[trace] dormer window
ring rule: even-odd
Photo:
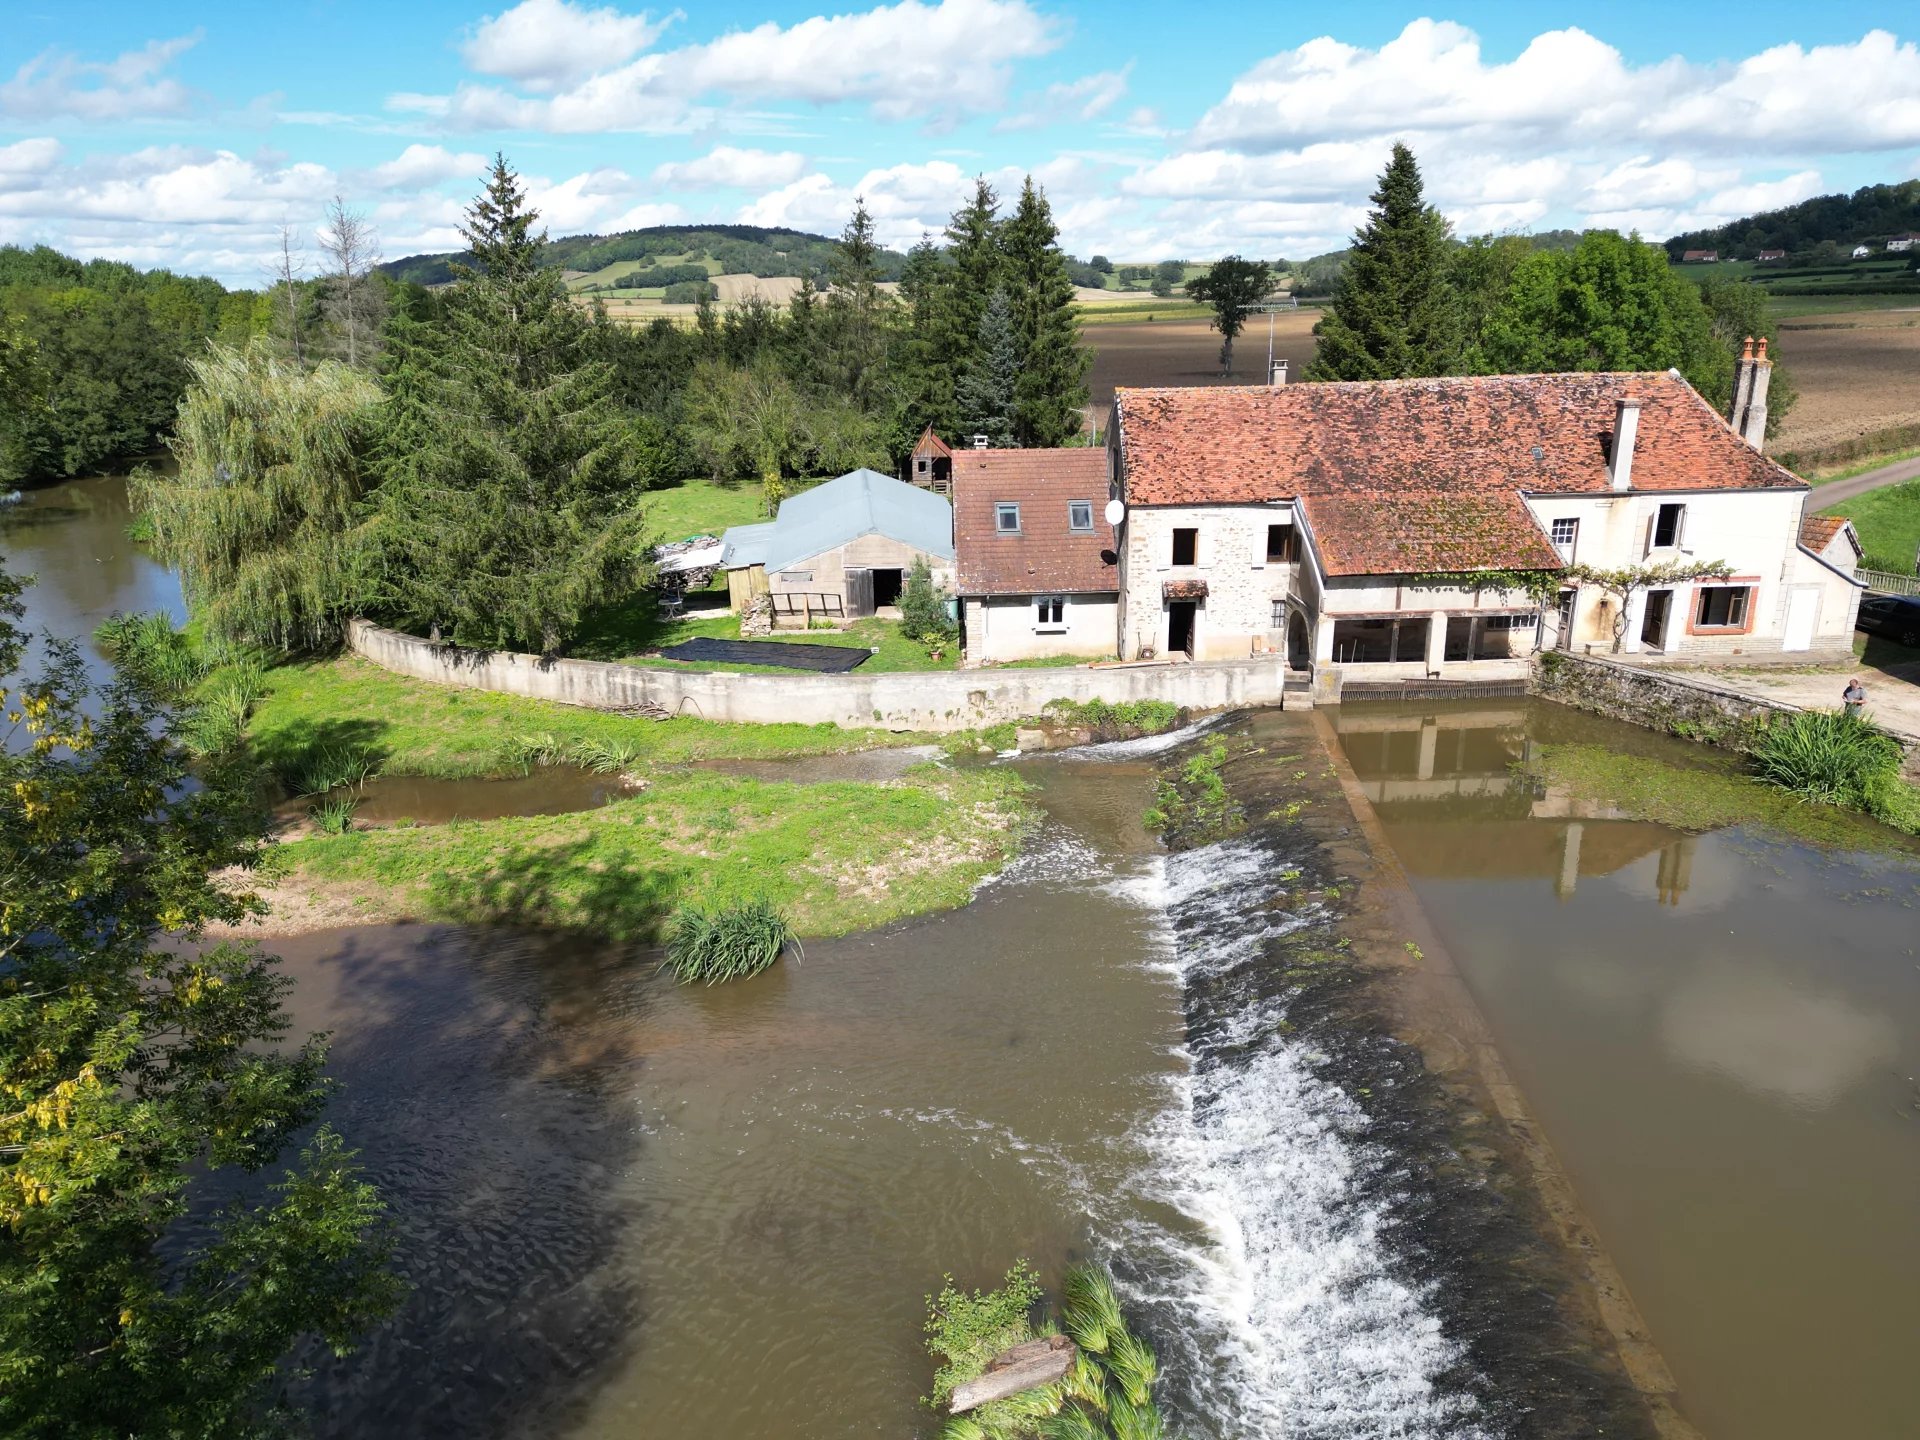
[[[997,502],[996,507],[996,532],[1003,535],[1018,535],[1021,530],[1019,504],[1014,502]]]
[[[1071,532],[1080,533],[1091,533],[1094,527],[1092,502],[1088,500],[1073,500],[1068,502],[1068,527]]]

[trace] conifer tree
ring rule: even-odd
[[[915,330],[922,343],[924,361],[949,372],[949,382],[922,380],[921,386],[944,398],[948,385],[957,385],[974,365],[983,317],[992,295],[1005,281],[1005,261],[998,242],[997,195],[983,177],[978,179],[971,199],[953,214],[946,229],[947,251],[926,272],[931,282],[924,326],[916,320]],[[921,416],[909,416],[910,423],[956,422],[959,415],[948,405]]]
[[[639,494],[646,480],[632,428],[616,398],[611,367],[598,357],[590,321],[570,303],[559,269],[537,264],[536,216],[505,157],[497,157],[485,189],[468,211],[464,231],[472,257],[447,295],[440,322],[397,326],[377,505],[384,608],[411,625],[447,628],[463,643],[558,650],[589,609],[628,594],[644,576]]]
[[[1015,297],[1014,310],[1019,346],[1013,409],[1014,444],[1043,448],[1060,446],[1079,432],[1089,395],[1085,381],[1092,355],[1082,342],[1074,308],[1074,290],[1045,195],[1027,178],[1014,214],[1000,227],[999,240],[1007,286]],[[976,363],[987,364],[984,327]]]
[[[964,437],[984,433],[992,447],[1007,447],[1016,443],[1019,384],[1022,378],[1021,341],[1015,309],[1004,286],[994,291],[983,314],[977,342],[975,362],[957,384],[956,405]]]
[[[861,402],[872,400],[883,381],[892,299],[880,286],[879,245],[875,237],[874,222],[861,197],[832,254],[827,314],[830,332],[826,381],[844,395]]]
[[[943,330],[941,312],[946,300],[948,262],[929,235],[909,250],[901,281],[901,297],[906,309],[906,332],[901,346],[900,389],[908,429],[930,424],[937,432],[954,433],[959,418],[955,407],[955,370],[942,350]]]
[[[1374,208],[1356,238],[1329,311],[1316,327],[1318,350],[1304,373],[1308,380],[1369,380],[1441,375],[1455,372],[1461,360],[1456,297],[1449,282],[1448,229],[1441,215],[1425,203],[1416,158],[1405,145],[1397,143],[1372,200]]]

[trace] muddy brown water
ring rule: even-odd
[[[1178,739],[1021,761],[1047,817],[1026,856],[960,912],[828,942],[744,985],[685,991],[655,975],[656,956],[559,936],[408,926],[366,927],[282,939],[296,1028],[333,1032],[334,1116],[391,1202],[411,1298],[349,1361],[322,1359],[301,1393],[322,1436],[825,1436],[930,1433],[919,1298],[947,1271],[982,1286],[1022,1254],[1050,1275],[1076,1254],[1109,1255],[1164,1362],[1179,1432],[1195,1436],[1530,1435],[1546,1427],[1498,1405],[1501,1376],[1477,1375],[1459,1336],[1489,1324],[1423,1224],[1395,1135],[1358,1102],[1407,1076],[1328,1066],[1334,1037],[1310,1031],[1290,983],[1265,969],[1277,943],[1326,943],[1332,912],[1297,890],[1309,853],[1269,834],[1164,857],[1137,824],[1160,762],[1181,757]],[[1914,1077],[1920,1074],[1920,868],[1904,853],[1832,854],[1754,831],[1686,836],[1514,785],[1510,765],[1532,741],[1569,738],[1682,759],[1688,747],[1547,705],[1348,707],[1335,716],[1345,752],[1680,1383],[1683,1411],[1711,1437],[1909,1436],[1920,1402],[1911,1342],[1920,1331],[1920,1126]],[[0,522],[8,567],[38,572],[29,621],[81,636],[113,609],[180,608],[171,577],[124,541],[124,492],[92,480],[36,494]],[[1295,716],[1258,721],[1285,749],[1310,758],[1311,731]]]
[[[1539,740],[1608,745],[1687,764],[1698,757],[1691,747],[1544,703],[1485,706],[1349,706],[1337,713],[1341,742],[1434,924],[1438,927],[1678,1380],[1683,1411],[1710,1436],[1781,1440],[1817,1435],[1894,1438],[1920,1433],[1920,1050],[1920,860],[1902,852],[1834,853],[1741,827],[1694,837],[1514,786],[1511,765]]]

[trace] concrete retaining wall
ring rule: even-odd
[[[1035,715],[1051,700],[1160,700],[1196,710],[1281,705],[1284,672],[1278,655],[1233,662],[1115,667],[792,676],[682,671],[464,649],[435,643],[356,620],[348,624],[348,647],[373,664],[416,679],[610,711],[658,707],[671,715],[747,723],[797,722],[929,731],[963,730]]]
[[[1774,716],[1800,713],[1801,706],[1759,698],[1712,682],[1648,667],[1563,652],[1547,652],[1536,667],[1535,689],[1542,697],[1622,721],[1708,743],[1737,747]],[[1895,734],[1906,749],[1905,773],[1910,780],[1920,781],[1920,743],[1910,736]]]

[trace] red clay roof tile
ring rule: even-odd
[[[1113,592],[1119,588],[1113,534],[1103,515],[1109,492],[1108,452],[1103,448],[955,450],[952,471],[958,594],[967,595]],[[1020,504],[1021,532],[1015,536],[997,530],[995,505],[1001,501]],[[1082,499],[1091,505],[1094,528],[1090,533],[1070,531],[1068,505]]]
[[[1799,543],[1816,554],[1822,554],[1835,537],[1850,523],[1847,517],[1816,514],[1806,514],[1802,520],[1799,535]]]
[[[1608,456],[1619,400],[1642,402],[1630,482],[1634,491],[1805,489],[1805,483],[1746,444],[1683,379],[1668,372],[1477,377],[1252,387],[1119,390],[1113,430],[1124,468],[1126,500],[1134,506],[1300,501],[1331,574],[1405,573],[1498,568],[1557,569],[1557,558],[1520,496],[1609,492]]]

